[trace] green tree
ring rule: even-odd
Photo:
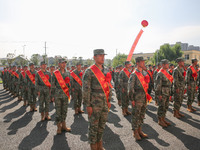
[[[124,63],[126,60],[128,55],[124,54],[119,54],[121,53],[117,54],[118,55],[114,57],[112,62],[112,66],[115,67],[121,64],[125,64]]]
[[[15,60],[14,58],[15,56],[15,54],[13,53],[8,53],[7,56],[7,61],[10,67],[11,65]]]
[[[38,54],[34,54],[30,57],[32,58],[30,59],[36,66],[39,65],[39,59],[40,55]]]
[[[182,56],[182,53],[180,44],[175,44],[172,48],[169,44],[165,44],[159,47],[161,48],[155,52],[152,60],[153,63],[156,64],[156,62],[160,62],[163,59],[167,59],[171,62],[177,60],[175,59]]]

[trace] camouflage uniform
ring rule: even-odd
[[[26,73],[25,80],[26,85],[27,83],[28,89],[28,101],[29,105],[35,105],[36,103],[36,96],[37,98],[36,93],[35,86],[30,79]],[[34,77],[35,77],[35,76],[37,72],[34,70],[33,72],[30,70],[29,70]]]
[[[65,94],[60,86],[54,73],[53,72],[52,85],[55,86],[55,91],[53,93],[53,97],[55,98],[55,102],[56,116],[56,123],[64,122],[65,121],[67,116],[68,102],[68,98],[66,94]],[[66,77],[70,78],[70,74],[69,71],[64,70],[66,71],[63,74],[59,68],[59,70],[60,72],[64,80],[65,80]],[[67,83],[68,88],[70,88],[69,83]]]
[[[121,95],[122,105],[122,109],[127,109],[129,104],[128,91],[128,82],[129,78],[123,70],[122,69],[119,75],[119,82]]]
[[[120,90],[119,86],[120,88],[119,82],[118,78],[119,80],[119,74],[120,72],[119,71],[115,71],[114,76],[115,80],[114,78],[115,83],[115,87],[117,99],[120,100],[121,100]]]
[[[163,117],[165,118],[167,110],[168,110],[170,94],[171,94],[171,87],[172,83],[169,80],[162,72],[158,72],[155,84],[155,94],[159,99],[159,96],[162,96],[162,99],[160,100],[158,99],[158,113],[157,111],[158,118],[162,118]]]
[[[188,67],[186,74],[186,78],[187,90],[187,94],[188,98],[187,105],[192,105],[193,101],[194,103],[196,88],[197,84],[197,80],[194,80],[194,77],[192,75],[192,71],[190,67]],[[191,89],[188,88],[190,85]]]
[[[71,76],[71,89],[74,89],[74,91],[72,91],[72,95],[74,102],[74,109],[76,109],[81,107],[82,99],[82,88],[80,84]],[[83,71],[78,71],[77,69],[73,71],[82,81],[81,77],[82,79],[82,76],[78,75]]]
[[[41,78],[37,72],[35,79],[36,87],[36,89],[35,87],[37,93],[40,92],[39,101],[39,111],[40,113],[45,112],[49,112],[49,107],[50,99],[49,95],[50,97],[50,87],[48,87],[46,86]],[[48,79],[49,79],[50,84],[51,82],[51,77],[50,79],[51,75],[50,72],[46,71],[42,73],[44,73],[44,74],[47,78]]]
[[[200,107],[200,70],[198,70],[198,81],[197,79],[198,83],[198,104]]]
[[[179,111],[182,104],[184,92],[185,86],[185,81],[183,73],[184,75],[184,69],[179,67],[178,65],[174,70],[173,73],[173,80],[174,78],[173,83],[174,99],[174,110],[175,110]],[[179,91],[179,93],[176,92],[177,88]]]
[[[15,78],[16,88],[15,86],[15,91],[18,96],[21,96],[21,92],[19,86],[19,81],[18,83],[19,79],[20,78]],[[21,70],[18,70],[16,72],[19,76],[21,72]]]
[[[130,77],[129,81],[128,82],[128,89],[129,97],[131,101],[135,101],[135,105],[136,106],[132,107],[132,129],[134,130],[138,130],[138,128],[142,126],[145,115],[146,107],[146,95],[143,87],[140,81],[135,73],[136,72],[133,72]],[[143,76],[146,76],[147,74],[147,72],[143,71],[142,72]],[[137,68],[136,67],[136,71],[139,72],[140,72]]]
[[[108,110],[107,99],[101,86],[98,80],[95,75],[90,68],[88,68],[83,76],[83,84],[82,88],[83,100],[87,107],[92,107],[93,113],[92,111],[92,115],[88,118],[89,122],[89,128],[88,139],[90,144],[94,144],[99,142],[102,141],[103,132],[104,132],[108,114]],[[103,66],[103,69],[101,70],[104,74],[105,76],[109,71],[109,70]],[[110,94],[108,100],[110,103],[111,96],[112,96],[110,91]],[[111,92],[111,87],[110,90]]]
[[[21,95],[23,98],[24,103],[26,103],[26,102],[28,99],[28,87],[26,81],[25,83],[25,79],[22,74],[21,72],[19,75],[19,80],[18,81],[19,87],[21,91]],[[26,78],[26,75],[25,76]]]

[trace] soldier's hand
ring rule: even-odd
[[[40,96],[40,92],[38,92],[38,96]]]
[[[108,103],[108,107],[110,110],[111,106],[111,103],[109,101]]]
[[[53,103],[55,99],[55,98],[53,96],[52,101]]]
[[[176,89],[176,93],[179,93],[179,89]]]
[[[163,99],[162,98],[162,96],[159,96],[159,100]]]
[[[92,107],[87,107],[88,117],[91,117],[92,113],[93,112]]]
[[[132,105],[134,108],[135,105],[135,101],[132,101]]]

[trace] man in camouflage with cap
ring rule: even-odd
[[[19,77],[15,80],[17,87],[16,85],[16,89],[15,90],[18,97],[18,101],[21,101],[22,100],[21,91],[19,87],[19,84],[18,80],[19,82]],[[17,69],[16,74],[17,72],[18,76],[20,75],[21,71],[21,66],[18,66]]]
[[[51,82],[50,96],[50,101],[53,102],[53,92],[55,89],[54,84],[53,86]],[[55,70],[55,66],[53,65],[50,66],[50,72],[51,76],[50,79],[51,77],[51,81],[52,83],[53,73]]]
[[[44,119],[51,120],[50,115],[49,117],[49,112],[50,94],[51,80],[51,76],[50,72],[46,70],[47,66],[45,62],[44,61],[40,63],[41,68],[42,69],[38,71],[35,78],[36,87],[36,91],[38,95],[39,101],[39,111],[41,114],[41,121],[42,121],[46,120]]]
[[[52,85],[55,86],[55,90],[53,92],[53,99],[55,99],[56,118],[57,130],[57,134],[61,134],[62,131],[70,132],[71,130],[70,128],[66,127],[66,123],[65,121],[67,116],[68,104],[68,100],[70,100],[70,93],[69,95],[70,87],[70,72],[65,69],[67,61],[63,58],[59,60],[59,69],[55,71],[54,70],[52,81]]]
[[[145,117],[146,106],[147,102],[147,95],[146,97],[147,90],[146,93],[142,84],[143,83],[140,78],[143,78],[145,82],[145,79],[144,79],[147,74],[146,70],[145,61],[143,58],[144,57],[137,57],[136,60],[137,68],[136,67],[135,72],[132,73],[128,82],[128,91],[129,99],[131,100],[132,104],[132,128],[134,132],[134,136],[136,140],[141,140],[141,137],[145,138],[149,136],[148,135],[142,132],[142,127],[143,121]],[[148,85],[147,81],[146,84],[147,85]]]
[[[81,110],[82,98],[82,76],[83,74],[81,69],[82,63],[80,62],[79,61],[76,65],[76,69],[70,73],[71,75],[71,90],[73,91],[71,91],[74,103],[74,107],[75,113],[76,115],[80,113],[84,113],[85,112]]]
[[[173,82],[174,104],[174,117],[179,118],[183,117],[184,115],[180,113],[180,108],[182,104],[183,100],[183,98],[185,87],[185,72],[183,68],[184,66],[184,59],[182,58],[177,58],[177,60],[176,60],[178,64],[178,65],[173,71]]]
[[[131,72],[130,73],[129,69],[131,65],[130,61],[126,61],[125,63],[125,67],[120,71],[119,77],[118,81],[119,79],[120,92],[121,92],[120,96],[121,94],[122,108],[122,113],[124,116],[128,115],[132,115],[131,114],[128,110],[129,103],[128,92],[127,94],[128,90],[128,82]]]
[[[111,80],[111,76],[108,69],[103,65],[104,63],[104,56],[105,54],[103,49],[98,49],[94,50],[94,56],[95,64],[91,66],[86,70],[84,75],[83,78],[83,84],[82,88],[83,96],[83,100],[87,108],[89,124],[89,130],[88,137],[90,145],[92,150],[103,150],[102,140],[104,129],[105,131],[105,125],[107,120],[109,108],[111,107],[110,100],[112,95],[111,90],[109,84]]]
[[[35,64],[31,63],[30,62],[29,67],[31,69],[26,71],[25,82],[27,84],[28,92],[28,102],[30,106],[30,111],[37,111],[36,104],[36,99],[37,95],[36,97],[35,82],[35,76],[37,72],[36,73],[34,65]]]
[[[190,112],[196,111],[197,110],[192,107],[192,105],[193,101],[194,103],[196,89],[197,83],[197,79],[198,75],[196,69],[197,61],[198,63],[197,59],[192,59],[192,65],[188,67],[186,74],[186,78],[187,90],[188,101],[187,102],[187,108],[188,106],[187,110]]]
[[[26,106],[27,105],[28,97],[28,86],[26,82],[25,83],[26,72],[28,68],[28,66],[26,65],[24,65],[23,70],[19,75],[19,81],[18,79],[19,88],[21,92],[21,96],[22,96],[24,102],[23,106]]]
[[[158,109],[157,113],[158,117],[158,124],[162,126],[162,127],[166,127],[170,125],[170,123],[165,120],[167,109],[168,111],[169,104],[169,100],[171,92],[171,86],[173,81],[173,77],[167,72],[169,67],[169,63],[167,59],[164,59],[160,62],[162,63],[162,67],[158,73],[156,78],[155,85],[155,95],[157,96],[158,100]]]

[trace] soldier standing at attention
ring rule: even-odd
[[[183,117],[184,115],[180,113],[180,108],[182,104],[183,100],[183,98],[185,87],[185,76],[186,74],[183,68],[184,66],[184,59],[182,58],[177,58],[177,60],[176,60],[178,64],[178,66],[174,69],[173,74],[173,80],[174,78],[173,82],[174,104],[174,117],[179,118]]]
[[[157,113],[158,117],[158,124],[162,126],[162,127],[166,127],[170,125],[170,123],[165,120],[167,109],[168,111],[169,104],[169,100],[171,92],[171,87],[173,80],[173,78],[167,71],[169,67],[169,63],[167,59],[164,59],[160,62],[162,62],[162,67],[158,73],[156,78],[155,87],[155,95],[157,96],[158,100],[158,109]]]
[[[69,74],[71,74],[71,83],[72,95],[74,102],[74,107],[75,113],[76,115],[80,113],[84,113],[85,112],[81,110],[82,96],[82,76],[83,74],[81,69],[82,63],[78,62],[76,65],[77,68]]]
[[[145,70],[146,70],[145,61],[143,58],[144,57],[137,57],[136,59],[136,63],[137,67],[133,73],[132,73],[128,82],[128,91],[129,97],[132,103],[132,128],[134,132],[134,136],[136,140],[141,140],[141,137],[145,138],[149,136],[148,135],[142,132],[142,126],[145,115],[146,108],[147,102],[151,100],[151,96],[148,93],[148,88],[149,80],[150,80],[149,76]],[[147,77],[148,79],[145,78]]]
[[[52,81],[52,85],[56,86],[55,87],[55,91],[53,93],[53,99],[55,99],[56,118],[57,130],[57,134],[61,134],[62,130],[70,133],[71,129],[66,127],[66,123],[65,121],[67,116],[68,102],[70,99],[70,93],[69,95],[70,87],[70,72],[65,69],[67,61],[64,59],[60,59],[59,62],[59,66],[60,68],[58,70],[54,71]]]
[[[46,120],[44,119],[51,120],[50,115],[49,117],[49,112],[50,94],[51,80],[51,76],[50,72],[49,72],[46,70],[47,66],[45,62],[43,62],[45,61],[41,62],[40,67],[41,65],[41,70],[38,71],[36,75],[35,81],[36,85],[36,91],[38,95],[39,101],[39,111],[41,114],[41,121],[42,121]]]
[[[27,85],[28,91],[28,102],[30,106],[30,111],[37,111],[36,104],[36,97],[35,82],[35,76],[37,72],[35,70],[34,65],[35,64],[31,63],[29,64],[30,70],[27,70],[26,73],[25,81]]]
[[[18,78],[16,78],[16,81],[15,81],[17,85],[16,88],[16,92],[18,97],[18,101],[21,101],[22,100],[21,91],[19,87],[19,81],[18,83],[20,72],[21,74],[21,66],[18,66],[17,69],[16,73],[18,74]]]
[[[110,101],[112,94],[110,86],[111,76],[108,69],[104,67],[104,58],[105,54],[103,49],[97,49],[95,50],[94,51],[94,56],[95,64],[91,66],[86,70],[84,75],[83,78],[83,84],[82,88],[83,96],[84,103],[86,104],[87,108],[89,124],[89,129],[88,138],[91,148],[91,150],[103,150],[102,141],[103,132],[104,132],[108,114],[109,109],[111,106]]]
[[[147,72],[150,77],[149,87],[148,90],[148,94],[151,94],[153,87],[154,89],[154,85],[153,76],[152,65],[149,65],[149,70],[148,68]]]
[[[119,82],[121,95],[122,107],[122,113],[125,117],[127,115],[131,115],[131,114],[128,110],[129,103],[128,92],[127,94],[128,90],[128,81],[131,73],[130,73],[129,69],[131,65],[130,61],[126,61],[125,64],[125,66],[121,71],[119,75]]]
[[[188,98],[187,105],[188,106],[187,110],[190,112],[196,111],[197,110],[192,107],[192,104],[195,98],[195,93],[197,82],[197,77],[198,75],[196,69],[195,70],[198,61],[196,60],[198,59],[192,59],[192,65],[188,67],[186,74],[186,78],[187,90],[187,94]]]
[[[24,103],[23,106],[26,106],[27,105],[28,95],[28,87],[25,81],[26,73],[26,72],[28,68],[28,67],[29,66],[25,65],[24,64],[23,71],[22,70],[19,76],[19,80],[18,81],[19,87],[21,90],[22,95],[21,95],[23,98]]]
[[[53,102],[53,92],[55,89],[54,84],[53,86],[51,82],[50,96],[50,101]],[[50,78],[51,78],[50,80],[52,83],[53,73],[55,71],[55,67],[56,66],[52,65],[50,67],[50,74],[51,74]]]

